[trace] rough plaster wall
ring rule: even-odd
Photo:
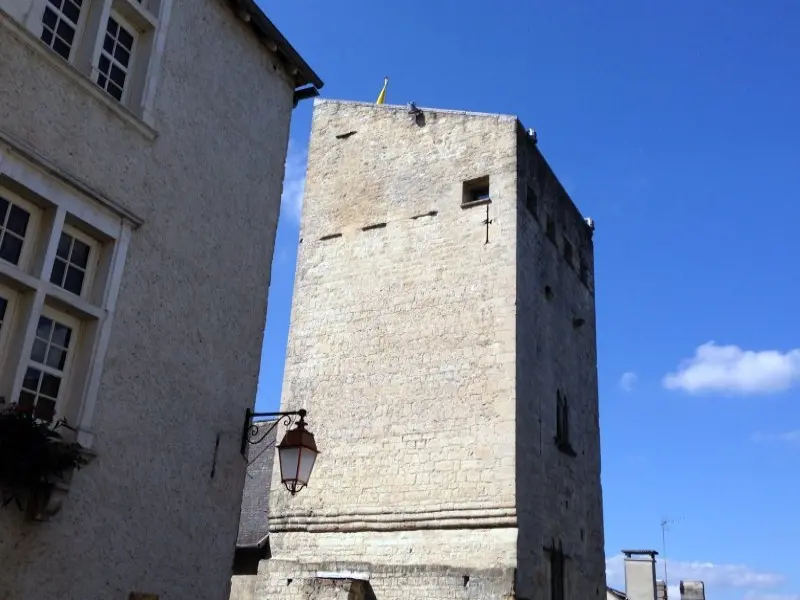
[[[239,514],[244,468],[238,450],[244,409],[255,399],[267,291],[293,94],[250,31],[219,1],[175,0],[155,108],[158,138],[151,143],[0,27],[0,128],[30,143],[57,164],[145,218],[145,225],[132,237],[95,418],[97,461],[77,474],[61,515],[46,525],[22,525],[16,512],[0,512],[0,598],[72,598],[91,599],[125,598],[130,590],[160,593],[162,600],[226,597]],[[221,434],[215,478],[210,479],[216,434]]]
[[[514,572],[513,568],[501,569],[458,569],[434,565],[409,567],[364,565],[355,572],[365,572],[369,578],[354,590],[363,593],[364,600],[372,598],[379,600],[510,600],[514,597]],[[334,593],[347,585],[345,580],[338,583],[334,580],[315,578],[316,574],[341,571],[339,564],[309,564],[301,565],[288,561],[273,560],[263,562],[253,599],[280,598],[284,600],[332,600],[337,597]],[[355,594],[355,598],[363,597]]]
[[[568,558],[566,568],[566,593],[570,598],[600,598],[605,591],[598,407],[594,297],[580,279],[577,258],[582,256],[589,267],[588,282],[593,286],[593,251],[589,229],[537,149],[526,135],[520,132],[518,263],[517,396],[519,557],[518,592],[522,598],[545,598],[549,593],[549,564],[543,548],[560,539]],[[557,388],[569,399],[570,441],[578,456],[572,457],[558,450],[555,444]],[[556,224],[558,248],[545,236],[546,215],[552,215]],[[537,192],[538,208],[536,217],[525,207],[528,184]],[[573,267],[564,258],[564,238],[575,247]],[[550,286],[554,297],[546,299],[544,286]],[[573,319],[582,318],[586,323],[575,329]]]
[[[367,560],[392,563],[513,564],[516,541],[514,509],[514,289],[516,165],[514,118],[427,111],[424,127],[414,123],[403,107],[320,101],[315,106],[292,317],[282,400],[283,409],[308,408],[309,423],[321,450],[309,488],[292,498],[282,490],[274,470],[270,509],[272,556],[316,560]],[[461,209],[463,181],[486,175],[491,176],[490,244],[484,245],[486,206]],[[380,223],[386,227],[365,231],[360,228]],[[321,241],[321,237],[339,233],[342,237]],[[335,136],[356,131],[344,140]]]

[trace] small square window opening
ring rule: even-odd
[[[478,178],[468,181],[463,184],[462,205],[468,205],[483,204],[491,201],[490,190],[490,182],[488,176]]]

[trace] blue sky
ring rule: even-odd
[[[671,580],[703,578],[711,599],[800,600],[800,519],[797,514],[800,503],[800,327],[797,316],[800,206],[800,2],[724,0],[658,2],[553,0],[482,2],[467,0],[418,3],[357,0],[261,0],[264,10],[326,82],[323,97],[374,101],[385,75],[391,76],[387,103],[517,114],[526,126],[537,129],[540,147],[583,213],[597,221],[595,239],[604,497],[609,584],[621,586],[618,552],[622,547],[661,547],[661,518],[675,519],[667,538]],[[298,219],[312,104],[308,101],[295,110],[273,272],[258,401],[260,410],[276,409],[279,401],[298,235]]]

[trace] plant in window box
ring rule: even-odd
[[[0,506],[5,507],[14,502],[29,520],[39,520],[49,515],[47,509],[55,486],[59,483],[65,483],[70,474],[87,463],[86,453],[80,444],[66,441],[57,430],[67,424],[62,420],[53,425],[45,416],[37,414],[35,410],[13,404],[0,410]]]

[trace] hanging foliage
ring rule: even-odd
[[[22,511],[32,497],[39,499],[44,495],[48,495],[53,485],[74,469],[78,469],[88,463],[79,443],[65,441],[57,430],[66,423],[61,420],[54,425],[35,417],[31,410],[21,408],[16,404],[0,410],[0,503],[4,508],[13,501]]]

